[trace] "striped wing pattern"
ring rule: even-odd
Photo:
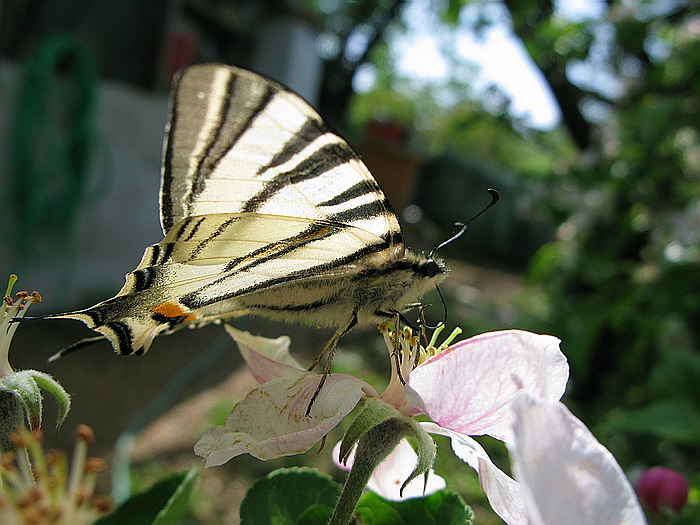
[[[127,276],[126,283],[118,295],[89,309],[56,316],[78,319],[107,336],[120,354],[146,351],[157,334],[187,325],[252,313],[275,317],[275,313],[303,312],[302,319],[329,326],[347,322],[351,309],[324,309],[329,304],[342,305],[343,288],[338,277],[356,274],[367,268],[378,268],[404,259],[404,244],[397,220],[390,204],[365,166],[345,141],[327,129],[316,112],[302,99],[271,80],[242,69],[216,64],[197,64],[183,70],[175,81],[164,147],[160,204],[164,240],[147,248],[139,266]]]
[[[312,219],[323,219],[361,228],[386,241],[387,256],[393,260],[403,257],[403,242],[395,213],[373,177],[349,145],[341,138],[328,130],[315,110],[299,97],[276,83],[246,70],[215,64],[200,64],[187,68],[176,80],[164,150],[161,195],[161,223],[166,234],[175,223],[187,217],[221,213],[258,213]]]

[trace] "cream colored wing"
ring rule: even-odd
[[[386,241],[386,258],[400,261],[404,252],[403,240],[395,213],[377,183],[354,151],[342,138],[328,130],[315,110],[300,97],[267,78],[236,67],[205,63],[190,66],[182,71],[175,81],[171,101],[171,113],[164,146],[161,197],[161,224],[166,235],[174,224],[188,217],[225,213],[256,213],[332,221],[363,229]]]

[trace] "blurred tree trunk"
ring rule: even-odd
[[[540,39],[539,32],[542,26],[553,16],[554,6],[552,0],[505,0],[504,4],[509,9],[515,34],[521,39],[526,49],[548,83],[562,114],[562,120],[569,132],[575,144],[582,150],[587,150],[591,145],[593,127],[581,113],[580,104],[588,93],[580,89],[569,81],[566,74],[567,57],[557,54],[553,49],[544,46]]]
[[[345,128],[348,108],[353,92],[352,80],[359,66],[367,61],[369,54],[377,43],[383,41],[387,26],[400,15],[401,7],[405,2],[401,0],[382,1],[374,0],[363,0],[352,5],[352,12],[348,14],[352,19],[352,23],[348,25],[346,29],[336,33],[340,43],[340,49],[335,58],[327,61],[325,65],[319,102],[319,110],[325,121],[341,131]],[[361,26],[364,33],[370,34],[363,49],[360,53],[350,53],[348,46],[351,37]]]

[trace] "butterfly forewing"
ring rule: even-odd
[[[213,64],[202,64],[187,68],[176,82],[171,102],[171,117],[165,143],[161,197],[161,220],[165,234],[177,222],[188,217],[221,213],[255,213],[327,220],[361,228],[386,241],[388,257],[397,260],[403,257],[403,242],[397,219],[389,203],[370,173],[345,141],[328,130],[317,113],[303,100],[276,83],[245,70]]]

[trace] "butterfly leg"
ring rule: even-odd
[[[306,416],[310,415],[311,408],[317,397],[330,372],[333,356],[339,340],[357,324],[357,312],[353,312],[352,318],[347,324],[336,331],[320,353],[314,360],[309,368],[311,371],[320,361],[325,355],[325,362],[322,377],[315,391],[310,400],[306,410]]]
[[[395,365],[398,378],[404,386],[406,383],[401,371],[400,355],[401,357],[400,335],[402,324],[412,329],[417,330],[412,322],[410,322],[400,311],[388,312],[378,311],[374,313],[380,317],[384,317],[393,319],[395,323],[395,329],[394,333],[392,357]]]
[[[396,369],[397,375],[402,385],[405,385],[406,383],[401,371],[401,340],[400,342],[401,334],[401,322],[405,319],[400,312],[396,312],[395,317],[396,328],[394,333],[393,350],[393,356],[394,362]]]

